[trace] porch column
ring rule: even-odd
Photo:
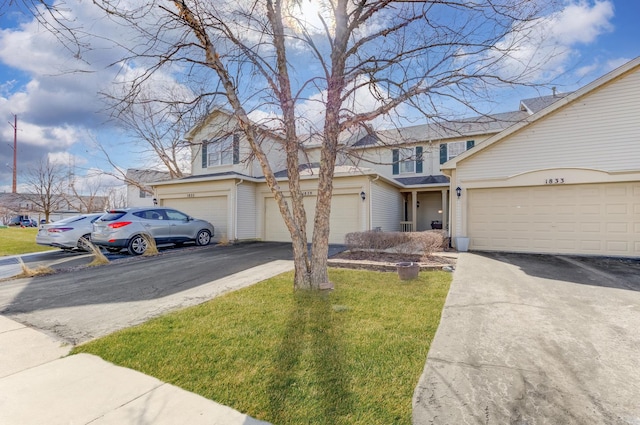
[[[447,196],[448,191],[447,189],[443,189],[442,192],[442,229],[447,230],[448,226],[448,217],[449,203],[448,194]]]
[[[417,231],[417,190],[416,192],[415,190],[411,192],[412,196],[412,231],[415,232]]]

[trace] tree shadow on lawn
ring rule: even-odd
[[[309,423],[332,424],[339,422],[339,418],[352,412],[352,396],[349,390],[350,377],[345,364],[345,357],[342,330],[342,314],[333,311],[329,295],[315,292],[297,291],[294,295],[293,307],[283,336],[274,358],[273,372],[268,381],[269,401],[269,414],[273,423],[284,423],[296,419],[282,414],[286,411],[300,410],[299,402],[305,406],[304,411],[311,416],[305,418]],[[316,411],[312,406],[319,406]]]

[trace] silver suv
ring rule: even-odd
[[[110,210],[94,222],[90,240],[96,245],[103,247],[110,251],[119,251],[126,248],[131,255],[141,255],[147,250],[147,243],[143,235],[152,236],[157,244],[181,244],[186,242],[193,241],[198,245],[208,245],[214,235],[214,226],[209,222],[191,217],[177,210],[163,207],[136,207]]]

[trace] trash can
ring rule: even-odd
[[[468,251],[470,239],[467,237],[457,237],[456,240],[456,247],[457,251],[461,252],[465,252]]]
[[[398,275],[401,280],[409,280],[417,278],[420,270],[420,265],[415,262],[401,262],[396,264]]]

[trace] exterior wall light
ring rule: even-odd
[[[361,191],[360,194],[361,199],[364,201],[366,200],[366,195],[364,191]]]
[[[455,190],[456,190],[457,197],[459,198],[461,197],[461,193],[462,191],[461,187],[458,186]]]
[[[154,206],[158,204],[158,202],[157,197],[156,199],[154,196],[153,201]]]

